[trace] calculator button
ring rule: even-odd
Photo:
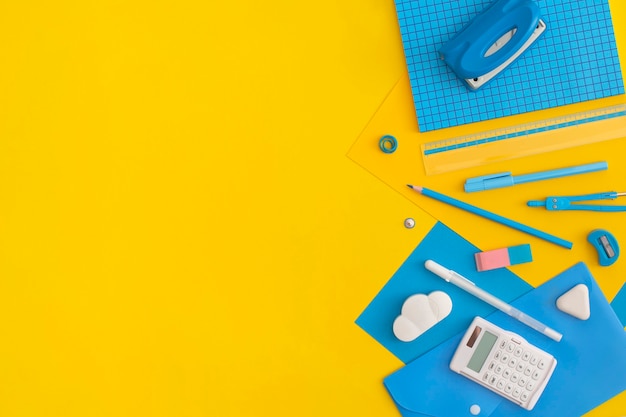
[[[493,375],[489,378],[488,383],[491,385],[495,385],[498,379],[498,377],[494,375]]]
[[[524,376],[520,376],[518,383],[518,385],[522,386],[523,387],[527,384],[528,380],[528,378]]]
[[[517,359],[515,358],[511,358],[509,362],[509,367],[515,367],[517,364]]]
[[[482,379],[482,380],[486,382],[489,378],[490,376],[491,375],[487,372],[483,374]]]
[[[513,385],[510,383],[506,384],[506,385],[504,389],[505,392],[510,394],[513,390]]]
[[[501,355],[501,351],[496,351],[494,355],[494,359],[496,359],[496,360],[500,358]]]
[[[535,370],[531,376],[532,379],[537,380],[539,379],[542,373],[538,370]]]
[[[517,365],[516,370],[519,372],[523,372],[526,366],[523,362],[519,362]]]
[[[536,356],[532,356],[530,360],[531,365],[537,365],[538,361],[538,358]]]
[[[515,387],[512,393],[513,397],[517,398],[521,395],[522,391],[519,387]]]
[[[518,382],[520,375],[516,373],[513,373],[510,378],[511,382],[515,383]]]
[[[506,346],[507,342],[506,340],[502,340],[499,345],[500,349],[504,349]]]
[[[534,388],[536,384],[536,382],[532,380],[530,380],[526,386],[526,389],[530,391],[532,391]]]
[[[542,370],[546,367],[546,361],[543,359],[539,360],[539,361],[537,365],[538,368]]]
[[[512,371],[508,368],[504,370],[503,375],[504,378],[509,379],[512,373]]]
[[[497,374],[501,374],[503,370],[504,369],[502,365],[498,364],[495,369],[495,373]]]
[[[497,382],[496,387],[497,389],[502,390],[504,389],[506,383],[504,379],[501,379]]]
[[[509,343],[506,348],[506,350],[508,353],[512,353],[515,349],[515,346],[511,343]]]
[[[489,364],[488,369],[489,371],[493,371],[494,370],[496,366],[496,362],[493,361]]]
[[[507,363],[509,359],[509,355],[507,353],[503,353],[501,357],[501,361],[504,363]]]
[[[532,374],[533,368],[529,366],[525,369],[524,370],[524,375],[526,376],[530,376]]]
[[[515,350],[514,354],[516,357],[520,357],[522,355],[523,349],[521,347],[517,347]]]
[[[522,402],[526,402],[529,398],[530,397],[530,393],[527,391],[525,391],[521,394],[520,399]]]

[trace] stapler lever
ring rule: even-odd
[[[626,192],[605,192],[578,196],[553,196],[549,197],[544,200],[532,200],[527,202],[528,207],[544,207],[548,210],[584,210],[612,212],[626,211],[626,206],[612,205],[588,204],[576,204],[576,202],[591,200],[612,200],[622,196],[626,196]]]

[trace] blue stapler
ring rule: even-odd
[[[439,49],[440,56],[471,91],[477,90],[492,80],[517,59],[546,31],[546,24],[540,17],[540,9],[534,0],[496,0],[473,19]]]

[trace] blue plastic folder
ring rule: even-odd
[[[615,297],[611,303],[612,308],[614,309],[617,315],[624,327],[626,327],[626,284],[624,284]]]
[[[464,330],[475,315],[486,315],[494,311],[494,308],[459,288],[446,282],[424,268],[424,262],[428,259],[432,259],[456,271],[464,271],[465,276],[487,291],[506,301],[510,301],[531,290],[532,286],[506,269],[478,272],[475,267],[474,254],[480,250],[439,221],[431,230],[357,319],[356,323],[403,362],[407,363]],[[413,341],[408,343],[398,340],[393,333],[393,322],[400,313],[405,300],[413,294],[427,294],[436,290],[445,291],[453,301],[452,313]]]
[[[384,384],[403,416],[460,417],[471,417],[470,406],[476,405],[480,407],[479,416],[503,417],[520,416],[559,416],[568,417],[581,416],[626,389],[626,334],[621,323],[584,263],[579,263],[537,288],[517,299],[511,304],[564,334],[562,342],[556,342],[527,327],[503,313],[498,311],[485,318],[503,328],[519,334],[530,342],[554,355],[557,360],[557,365],[553,375],[535,408],[531,411],[527,411],[477,384],[451,371],[448,366],[462,334],[456,336],[386,378]],[[591,317],[585,322],[557,310],[555,302],[558,297],[581,282],[589,287]]]

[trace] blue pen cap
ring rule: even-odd
[[[489,189],[505,187],[514,185],[513,177],[510,172],[505,172],[503,173],[493,174],[467,179],[464,188],[466,192],[473,192],[487,190]]]

